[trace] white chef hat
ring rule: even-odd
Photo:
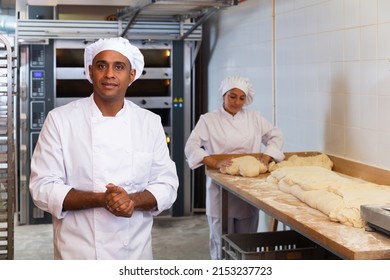
[[[128,58],[132,68],[136,70],[136,73],[134,81],[139,78],[142,73],[144,66],[144,58],[142,54],[138,48],[130,43],[128,40],[121,37],[114,38],[108,38],[100,39],[85,48],[84,57],[84,63],[86,78],[92,83],[89,73],[89,65],[92,65],[93,60],[96,55],[101,52],[107,50],[111,50],[116,51],[120,53]]]
[[[253,97],[255,93],[253,88],[249,81],[249,79],[247,78],[236,76],[231,76],[226,78],[221,82],[220,89],[221,96],[224,96],[226,92],[232,89],[233,88],[237,88],[241,90],[245,93],[246,97],[246,100],[245,105],[250,105],[253,101]]]

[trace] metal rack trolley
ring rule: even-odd
[[[0,259],[13,259],[14,255],[14,219],[15,175],[14,132],[13,101],[13,70],[14,72],[13,62],[14,58],[12,52],[12,48],[8,41],[4,36],[0,35]]]

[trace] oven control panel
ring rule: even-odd
[[[20,46],[20,61],[21,65],[20,70],[20,86],[25,90],[20,99],[20,115],[24,117],[24,126],[21,126],[19,132],[19,140],[21,149],[20,154],[21,159],[19,169],[21,181],[20,190],[28,189],[28,182],[22,180],[24,178],[29,178],[30,174],[29,162],[33,154],[38,138],[48,112],[54,107],[54,75],[53,42],[49,41],[41,44],[28,44]],[[29,223],[27,224],[51,223],[51,216],[37,207],[32,201],[30,196],[26,197],[20,197],[19,202],[20,213],[19,222],[22,224]]]
[[[30,80],[31,80],[30,95],[31,98],[44,98],[45,96],[45,71],[43,70],[32,70]]]

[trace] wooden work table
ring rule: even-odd
[[[258,208],[273,218],[283,223],[343,259],[390,259],[390,237],[379,232],[369,232],[362,228],[357,228],[330,221],[326,215],[319,211],[308,206],[292,195],[279,190],[276,184],[267,182],[267,173],[254,178],[248,178],[223,174],[217,170],[211,169],[206,169],[206,175],[210,177],[213,181],[221,187],[222,234],[227,233],[227,193],[229,192],[237,196]],[[352,170],[351,172],[357,172],[355,164],[359,166],[362,164],[353,163],[345,168]],[[345,165],[343,161],[337,158],[331,157],[335,164],[336,163]],[[371,173],[366,176],[364,174],[359,178],[368,178],[374,175]],[[373,169],[368,169],[374,173],[382,170]]]

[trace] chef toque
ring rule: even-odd
[[[121,37],[115,38],[108,38],[100,39],[85,48],[84,57],[84,65],[86,77],[91,84],[92,82],[89,73],[89,65],[92,65],[93,60],[96,55],[101,52],[107,50],[111,50],[116,51],[127,57],[131,65],[132,69],[136,69],[136,73],[134,81],[139,78],[142,73],[144,66],[144,58],[142,54],[138,48],[130,43],[128,40]]]
[[[245,105],[250,105],[253,101],[253,97],[255,93],[253,88],[249,81],[249,79],[247,78],[236,76],[231,76],[226,78],[221,82],[220,89],[221,96],[224,96],[226,92],[234,88],[238,88],[244,92],[246,96],[246,100]]]

